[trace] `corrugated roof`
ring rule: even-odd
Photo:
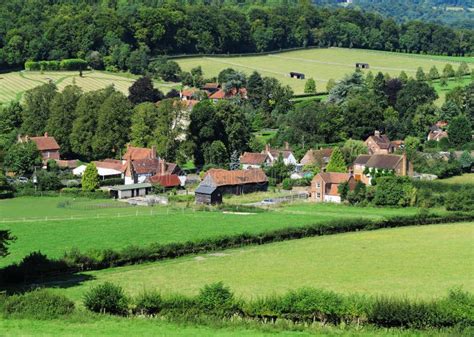
[[[114,190],[121,191],[135,189],[145,188],[149,188],[153,186],[149,183],[139,183],[137,184],[119,185],[110,187],[110,190]]]

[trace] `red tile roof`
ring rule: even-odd
[[[31,140],[36,143],[37,147],[39,151],[58,150],[60,149],[60,147],[56,141],[54,137],[49,137],[46,132],[45,136],[34,137],[28,138]]]
[[[95,166],[98,168],[111,169],[115,170],[123,172],[122,171],[124,170],[124,166],[121,161],[117,160],[109,159],[107,159],[103,161],[94,161]]]
[[[267,154],[262,153],[258,153],[244,152],[244,153],[240,158],[240,163],[242,164],[255,165],[260,165],[264,164],[268,156]]]
[[[202,88],[203,90],[210,89],[217,89],[219,88],[219,84],[218,83],[214,83],[210,82],[211,83],[205,83],[203,87]]]
[[[73,169],[78,167],[78,160],[55,160],[59,167],[62,168],[66,168]]]
[[[177,187],[181,185],[181,182],[178,176],[174,174],[167,174],[163,175],[155,175],[149,178],[149,182],[153,184],[158,184],[164,187]]]
[[[388,149],[392,146],[391,145],[390,141],[387,135],[383,134],[376,134],[369,136],[367,140],[366,141],[370,139],[370,138],[377,144],[380,149]]]
[[[231,98],[237,95],[238,94],[243,97],[247,97],[247,92],[246,88],[242,88],[237,91],[237,89],[233,88],[226,94],[224,90],[222,89],[220,89],[214,93],[208,98],[213,99],[218,99]]]
[[[148,148],[145,148],[128,146],[126,153],[123,155],[123,159],[128,160],[134,160],[145,159],[154,158],[157,154],[153,154],[153,150]]]
[[[222,169],[211,169],[207,172],[205,180],[208,178],[211,178],[213,187],[214,186],[239,185],[243,184],[256,183],[264,183],[268,181],[268,179],[264,172],[260,169],[238,170],[230,171]]]
[[[352,174],[346,173],[325,172],[321,172],[315,177],[320,176],[325,183],[340,184],[346,182],[350,179],[351,175]]]

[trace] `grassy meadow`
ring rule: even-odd
[[[260,233],[273,229],[327,222],[333,220],[352,218],[367,218],[378,219],[389,216],[415,214],[418,209],[362,208],[331,204],[297,203],[273,208],[266,212],[250,214],[235,214],[216,211],[211,212],[182,206],[130,207],[122,208],[122,203],[110,200],[95,200],[87,201],[61,197],[23,197],[0,201],[0,229],[10,229],[17,239],[10,247],[10,255],[0,260],[0,265],[5,265],[19,260],[30,252],[39,250],[51,257],[59,257],[66,251],[74,247],[84,250],[104,248],[122,248],[132,244],[141,246],[155,242],[164,243],[190,241],[219,236],[243,233]],[[108,203],[113,207],[101,209],[94,206]],[[67,207],[58,207],[69,200],[71,204]],[[263,200],[262,196],[258,194],[258,200]],[[35,221],[27,219],[37,217]],[[27,217],[25,222],[21,216]]]
[[[469,291],[474,291],[474,271],[474,251],[471,246],[474,238],[474,222],[454,224],[409,227],[315,237],[236,249],[145,264],[89,272],[47,284],[75,300],[80,301],[85,291],[94,285],[107,281],[119,284],[129,293],[135,295],[145,290],[160,290],[163,294],[176,293],[195,295],[205,284],[222,281],[232,289],[238,297],[248,298],[281,293],[304,286],[327,289],[342,293],[357,293],[371,295],[384,294],[417,298],[433,298],[445,296],[449,288],[460,286]]]
[[[441,72],[446,63],[451,63],[456,70],[459,62],[464,61],[468,62],[472,69],[474,62],[474,57],[457,57],[422,55],[407,54],[368,50],[339,48],[327,48],[325,49],[309,49],[259,56],[227,57],[201,57],[176,59],[182,69],[188,71],[197,66],[201,66],[206,77],[217,76],[220,71],[229,67],[242,71],[249,74],[255,70],[265,76],[274,77],[283,83],[292,87],[295,93],[303,93],[305,80],[293,79],[287,76],[291,71],[304,73],[307,78],[313,77],[316,81],[318,91],[325,91],[328,79],[339,80],[345,75],[354,71],[356,62],[369,63],[371,72],[375,73],[380,71],[397,77],[402,70],[414,77],[418,67],[422,67],[426,73],[434,64]]]
[[[51,81],[56,84],[60,91],[66,86],[74,83],[83,89],[85,92],[104,88],[113,84],[116,89],[128,95],[128,89],[138,77],[130,74],[120,73],[113,73],[102,71],[84,71],[81,78],[78,71],[46,71],[42,73],[38,71],[22,71],[20,72],[13,72],[0,74],[0,103],[5,103],[14,100],[20,100],[24,92],[37,86]],[[178,84],[155,81],[155,86],[166,93],[173,87],[179,87]]]
[[[440,180],[436,180],[439,182],[449,184],[465,184],[474,185],[474,173],[466,173],[464,174],[459,176],[455,176],[448,178]]]

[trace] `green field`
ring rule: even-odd
[[[234,337],[241,336],[257,337],[264,336],[299,337],[308,336],[331,337],[451,337],[454,335],[448,332],[403,330],[393,329],[371,329],[357,330],[353,328],[335,327],[306,327],[304,331],[298,331],[298,327],[293,327],[294,331],[286,331],[270,325],[255,327],[248,327],[232,324],[218,328],[199,325],[170,323],[159,319],[127,318],[114,317],[105,315],[95,316],[82,313],[67,319],[42,321],[26,319],[0,319],[0,331],[5,332],[1,336],[43,337],[50,336],[76,336],[85,337],[108,336],[112,337],[149,336],[175,336],[179,337],[190,336],[200,336]]]
[[[50,72],[23,71],[19,72],[15,72],[0,74],[0,103],[5,103],[14,100],[20,100],[24,92],[37,86],[52,81],[55,83],[60,91],[66,86],[74,83],[80,87],[85,91],[97,90],[113,84],[116,89],[128,95],[128,89],[131,85],[138,77],[130,74],[120,73],[114,73],[98,71],[87,71],[83,73],[83,77],[80,77],[78,72],[70,72],[64,71]],[[177,85],[173,83],[167,83],[155,81],[155,86],[165,93]]]
[[[305,73],[306,78],[312,77],[316,80],[318,91],[325,91],[327,80],[332,79],[339,80],[345,75],[354,71],[356,62],[362,62],[369,63],[370,69],[373,73],[380,71],[395,76],[403,70],[410,76],[414,77],[418,67],[422,67],[426,73],[434,64],[441,72],[447,62],[452,63],[456,70],[458,62],[465,61],[474,65],[474,57],[456,57],[421,55],[408,54],[356,49],[330,48],[328,49],[310,49],[259,56],[229,57],[201,57],[176,59],[182,69],[188,71],[197,66],[201,66],[206,77],[217,76],[221,70],[230,67],[248,74],[255,70],[266,76],[275,77],[283,83],[291,86],[295,93],[303,93],[305,81],[287,77],[290,71]]]
[[[83,293],[93,285],[106,281],[110,281],[122,285],[128,293],[136,295],[144,290],[159,289],[163,294],[178,293],[193,295],[205,284],[222,281],[234,291],[238,297],[253,298],[260,296],[281,293],[304,286],[327,289],[342,293],[358,293],[370,295],[386,294],[419,298],[433,298],[445,296],[449,288],[460,286],[469,291],[474,291],[474,252],[472,245],[474,238],[474,223],[469,223],[398,228],[309,238],[236,249],[152,263],[84,273],[90,281],[84,280],[78,284],[78,276],[49,284],[73,299],[80,301]]]
[[[432,84],[436,91],[439,97],[436,101],[436,105],[440,105],[445,102],[445,97],[447,93],[456,87],[461,86],[459,87],[464,87],[470,84],[472,81],[470,77],[465,77],[460,81],[458,81],[454,79],[450,79],[447,86],[445,87],[441,87],[439,83],[439,80],[435,80]]]
[[[96,209],[93,205],[103,204],[104,200],[80,201],[75,202],[71,199],[55,197],[24,197],[0,201],[0,228],[9,228],[18,239],[10,247],[11,254],[0,261],[1,266],[19,260],[30,252],[39,250],[51,257],[59,257],[66,251],[74,247],[84,250],[104,248],[122,248],[129,245],[144,245],[155,242],[162,243],[178,242],[246,232],[257,233],[279,228],[327,222],[332,220],[363,217],[377,219],[388,216],[416,214],[416,208],[402,209],[362,208],[331,204],[302,203],[279,207],[266,212],[246,215],[217,212],[200,211],[192,208],[168,207],[164,206]],[[71,200],[71,207],[59,208],[58,204]],[[22,217],[38,217],[42,218],[35,220],[22,220]],[[104,201],[117,206],[123,205],[117,201]],[[51,220],[59,218],[63,220]]]

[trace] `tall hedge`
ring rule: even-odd
[[[87,62],[82,59],[65,59],[60,61],[27,61],[24,66],[26,71],[56,71],[61,70],[72,71],[85,70],[87,67]]]

